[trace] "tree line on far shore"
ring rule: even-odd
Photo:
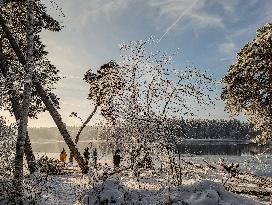
[[[177,132],[180,138],[191,139],[224,139],[245,140],[249,140],[255,138],[260,132],[255,130],[253,125],[247,122],[243,122],[235,119],[231,120],[219,119],[211,119],[213,120],[205,119],[188,119],[186,120],[180,120],[175,122],[176,125],[178,125]],[[29,128],[29,133],[31,140],[36,141],[51,140],[53,141],[58,140],[62,140],[62,137],[59,133],[57,127],[42,127],[38,128]],[[102,131],[103,128],[100,126],[87,126],[82,133],[81,140],[105,140],[106,138]],[[74,126],[67,127],[70,133],[76,133],[79,128],[80,127]]]

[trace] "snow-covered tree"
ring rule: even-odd
[[[0,32],[1,39],[0,46],[0,70],[1,68],[0,83],[2,86],[2,93],[1,98],[3,103],[0,108],[3,109],[8,110],[11,114],[15,116],[15,120],[19,122],[21,116],[22,110],[21,104],[23,99],[23,90],[25,74],[24,66],[19,62],[15,52],[13,50],[8,38],[7,37],[4,29],[2,28]],[[51,91],[60,77],[58,75],[58,70],[50,62],[46,57],[47,53],[39,35],[42,29],[48,29],[54,31],[59,31],[61,28],[60,24],[46,13],[46,7],[39,1],[35,1],[35,5],[33,13],[35,17],[33,25],[33,47],[35,66],[35,71],[40,81],[48,90],[52,99],[56,106],[58,106],[58,101],[56,96]],[[27,47],[27,39],[25,34],[26,32],[26,24],[27,20],[26,15],[26,1],[20,3],[20,7],[16,1],[9,1],[1,5],[1,24],[5,24],[6,28],[9,26],[10,30],[16,38],[18,45],[23,51],[26,56]],[[42,102],[40,97],[37,94],[36,90],[32,89],[32,97],[29,112],[29,117],[35,118],[38,113],[44,111],[45,107]],[[26,146],[25,152],[28,164],[28,168],[32,174],[36,170],[35,162],[34,164],[35,159],[28,134],[26,136],[25,148]]]
[[[102,116],[113,121],[111,110],[111,100],[113,100],[113,97],[119,93],[120,93],[123,87],[124,83],[121,76],[119,72],[120,69],[118,64],[114,61],[110,61],[99,68],[95,74],[92,69],[88,70],[84,76],[84,80],[88,83],[90,87],[89,92],[88,99],[94,103],[94,108],[91,113],[84,122],[75,112],[72,112],[70,116],[78,117],[82,121],[82,125],[79,129],[75,138],[75,144],[77,144],[79,140],[80,135],[84,129],[91,120],[94,115],[100,106]],[[72,154],[70,157],[70,161],[72,161]]]
[[[14,186],[16,191],[16,195],[19,197],[22,193],[22,185],[24,176],[23,171],[23,161],[25,144],[25,140],[27,133],[29,108],[31,103],[32,85],[32,77],[34,70],[34,60],[33,56],[34,40],[34,26],[33,28],[34,20],[34,4],[33,0],[27,0],[27,32],[26,36],[27,42],[26,61],[25,68],[25,78],[23,82],[24,89],[23,92],[23,97],[20,121],[19,122],[18,133],[16,147],[15,163],[14,178]]]
[[[52,90],[50,86],[46,86],[47,81],[45,76],[50,72],[50,68],[43,73],[41,73],[34,71],[33,80],[33,87],[36,89],[32,91],[38,95],[40,99],[37,104],[41,106],[44,104],[57,126],[59,130],[70,150],[73,154],[79,166],[84,173],[88,172],[88,168],[79,152],[71,138],[66,126],[62,120],[61,116],[57,110],[58,106],[57,101],[54,95],[51,91]],[[0,24],[2,28],[5,38],[9,46],[9,50],[16,56],[15,60],[17,64],[21,66],[22,70],[26,73],[25,67],[27,62],[25,57],[24,50],[24,45],[21,49],[21,42],[20,37],[25,34],[26,30],[23,31],[23,33],[17,33],[16,30],[12,23],[12,19],[17,20],[21,20],[25,22],[25,17],[23,16],[21,17],[15,13],[15,16],[9,21],[4,18],[3,12],[1,6],[0,13]],[[35,16],[43,26],[50,29],[50,26],[58,25],[56,21],[52,21],[48,24],[48,20],[53,19],[44,12],[44,5],[40,8],[34,5],[34,10],[41,16]],[[10,1],[11,5],[18,9],[24,7],[26,2],[24,1]],[[34,22],[34,31],[40,31],[43,27],[35,27],[36,25]],[[52,75],[47,75],[53,77],[58,71],[53,71]],[[14,67],[9,67],[10,71],[12,72]],[[38,67],[38,63],[35,62],[35,68]],[[10,13],[8,11],[7,13],[8,18]],[[31,99],[35,98],[34,94]],[[35,52],[34,54],[34,60],[35,58]],[[43,44],[41,47],[44,48]],[[21,27],[25,28],[24,26]],[[23,14],[26,15],[26,13]]]
[[[98,72],[94,74],[92,70],[88,70],[85,75],[84,79],[90,86],[88,99],[89,99],[95,102],[96,106],[100,106],[101,108],[101,114],[107,119],[108,117],[112,121],[113,121],[112,116],[111,102],[115,96],[116,96],[122,93],[122,89],[124,88],[124,81],[120,72],[121,68],[115,61],[111,61],[101,66],[97,71]]]
[[[221,97],[224,101],[226,110],[235,115],[244,112],[251,122],[256,125],[257,129],[262,131],[263,137],[272,139],[272,59],[272,24],[268,23],[261,28],[257,30],[257,35],[253,40],[245,45],[237,55],[236,63],[230,66],[228,72],[223,79],[225,86],[221,95]]]
[[[213,103],[209,96],[213,82],[211,78],[206,72],[202,72],[194,67],[189,67],[185,69],[178,68],[176,69],[171,68],[172,60],[172,55],[169,55],[165,52],[151,52],[152,46],[157,44],[155,39],[151,38],[145,41],[133,41],[127,44],[121,44],[122,62],[119,63],[120,73],[125,82],[123,90],[121,94],[115,96],[110,103],[112,108],[112,115],[115,121],[108,134],[114,138],[117,146],[121,146],[135,154],[143,153],[143,160],[151,152],[157,152],[162,153],[161,150],[177,151],[177,145],[180,139],[175,133],[174,120],[194,116],[195,112],[200,105],[207,105]]]
[[[45,50],[45,46],[40,37],[41,31],[44,29],[56,32],[61,31],[61,24],[53,18],[47,14],[47,10],[43,3],[39,0],[34,3],[34,7],[33,38],[34,48],[33,52],[35,65],[35,76],[50,95],[50,97],[55,106],[58,106],[58,97],[52,92],[56,84],[60,78],[59,71],[50,61],[47,57],[48,52]],[[5,91],[6,95],[4,96],[5,104],[4,109],[9,110],[13,114],[14,114],[10,97],[13,91],[15,96],[17,95],[21,104],[23,97],[23,83],[25,75],[24,67],[18,60],[16,53],[13,49],[11,44],[3,27],[0,31],[2,51],[7,76],[1,75],[0,78],[0,83],[5,85]],[[27,21],[26,0],[19,2],[17,1],[11,1],[2,5],[1,8],[1,23],[5,23],[6,26],[12,34],[23,54],[23,56],[26,56],[27,50],[27,39],[25,34],[27,31]],[[42,112],[46,109],[35,89],[33,91],[29,114],[30,117],[36,117],[38,113]],[[1,70],[3,74],[2,68]]]

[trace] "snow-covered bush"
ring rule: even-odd
[[[12,182],[14,166],[15,151],[16,141],[16,126],[12,124],[8,125],[3,117],[0,117],[0,157],[1,155],[0,162],[0,202],[8,197],[12,188]]]
[[[230,205],[228,204],[236,205],[240,205],[244,204],[249,205],[257,205],[259,203],[227,191],[221,184],[205,180],[199,182],[195,182],[191,184],[176,186],[167,185],[164,175],[157,175],[145,173],[142,175],[140,184],[133,176],[130,171],[123,173],[121,176],[117,174],[109,176],[104,182],[99,184],[96,188],[90,190],[85,196],[81,203],[85,205],[89,204],[106,205],[114,204],[118,205],[127,204],[133,204],[150,205],[163,204],[167,205],[170,204],[193,205]]]
[[[17,133],[17,125],[13,124],[8,125],[3,117],[0,117],[0,176],[0,204],[14,204],[13,200],[15,196],[14,188],[13,183],[14,162],[15,156],[16,141]],[[23,186],[22,201],[24,205],[32,204],[36,204],[40,197],[41,191],[35,188],[34,184],[41,183],[45,180],[45,177],[38,173],[36,173],[23,181]]]
[[[112,98],[109,105],[112,108],[110,114],[115,121],[109,121],[107,133],[108,137],[122,152],[130,156],[129,162],[133,168],[138,165],[149,163],[150,159],[148,155],[162,159],[161,155],[165,155],[177,151],[177,146],[181,137],[174,132],[176,128],[174,122],[185,117],[190,117],[195,115],[195,111],[200,108],[200,105],[206,105],[213,104],[209,94],[212,90],[213,82],[210,75],[197,69],[193,66],[184,69],[171,67],[173,56],[177,53],[169,54],[159,51],[153,51],[156,45],[156,39],[151,38],[146,40],[134,41],[120,45],[121,55],[122,61],[118,63],[119,72],[125,82],[122,88],[122,92]]]
[[[65,166],[66,165],[62,162],[58,160],[53,158],[49,158],[48,156],[44,155],[37,160],[37,164],[40,170],[40,172],[45,173],[49,175],[59,175],[63,174],[63,170]]]

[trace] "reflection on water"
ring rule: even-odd
[[[48,153],[59,153],[61,152],[63,148],[69,153],[69,151],[68,147],[64,141],[48,141],[44,142],[32,142],[33,151],[35,152]],[[78,148],[81,153],[83,153],[83,152],[86,147],[91,147],[89,148],[96,147],[100,153],[106,154],[110,154],[112,153],[112,149],[109,147],[107,142],[105,141],[79,141],[77,145]]]
[[[216,141],[204,140],[186,140],[185,142],[179,145],[179,149],[181,154],[186,154],[209,155],[235,155],[239,156],[244,155],[252,155],[264,153],[267,154],[272,154],[272,144],[270,144],[259,146],[257,144],[253,144],[247,141],[234,141],[220,140]],[[32,142],[33,150],[34,152],[53,153],[60,153],[64,147],[69,153],[69,149],[64,141],[47,141],[43,142]],[[77,145],[78,149],[82,154],[86,147],[96,147],[99,153],[104,155],[108,155],[113,153],[113,149],[108,142],[101,140],[94,140],[90,141],[79,141]]]

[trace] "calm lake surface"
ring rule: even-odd
[[[270,154],[272,154],[272,143],[264,145],[259,145],[252,143],[249,141],[220,140],[199,140],[195,139],[193,140],[184,140],[182,144],[179,145],[179,150],[181,154],[209,155],[234,155],[238,156],[245,155]],[[32,142],[33,150],[34,152],[53,153],[60,153],[63,148],[68,151],[69,151],[68,147],[64,141],[44,141],[42,142]],[[103,153],[107,155],[113,153],[112,149],[106,141],[98,140],[94,140],[90,141],[78,141],[77,147],[81,153],[87,147],[96,147],[100,153]]]
[[[244,171],[256,174],[262,176],[272,176],[272,161],[271,144],[260,146],[246,142],[239,141],[235,142],[227,141],[212,141],[194,140],[190,142],[184,141],[180,146],[180,150],[183,159],[197,163],[203,164],[205,160],[211,163],[215,163],[219,161],[219,159],[224,159],[226,163],[239,163],[241,169]],[[69,155],[69,150],[67,146],[64,141],[47,141],[45,142],[32,142],[33,150],[37,156],[46,155],[58,159],[59,155],[63,148],[65,148]],[[109,145],[106,141],[96,140],[98,141],[80,141],[78,144],[79,151],[83,153],[85,147],[96,147],[98,151],[98,162],[103,164],[106,163],[110,165],[112,164],[112,155],[114,151]],[[264,153],[261,155],[259,154]]]

